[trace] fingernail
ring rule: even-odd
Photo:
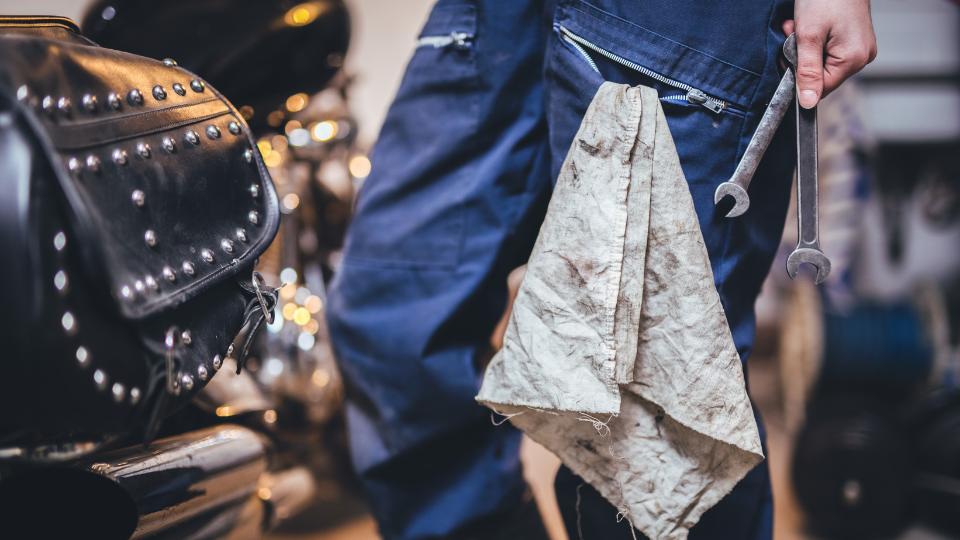
[[[818,99],[818,95],[815,91],[811,90],[804,90],[800,92],[799,100],[802,107],[808,109],[814,107],[817,103]]]

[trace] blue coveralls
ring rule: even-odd
[[[778,62],[782,21],[792,15],[792,3],[781,0],[439,0],[420,36],[457,38],[424,42],[414,53],[372,155],[373,170],[361,191],[340,269],[329,292],[328,322],[347,387],[347,418],[353,460],[385,539],[439,538],[471,522],[490,520],[518,505],[525,488],[518,456],[520,433],[506,425],[494,427],[489,412],[474,401],[482,373],[477,362],[487,354],[489,336],[505,305],[507,272],[526,262],[555,179],[586,108],[603,80],[657,87],[696,207],[718,288],[741,358],[749,356],[755,328],[754,302],[781,238],[795,153],[789,118],[761,164],[750,189],[751,209],[738,219],[725,219],[713,202],[714,188],[731,175],[780,77]],[[772,506],[767,468],[763,463],[693,529],[692,538],[771,538]],[[557,479],[558,498],[573,539],[578,538],[576,510],[584,539],[630,538],[629,528],[589,486],[580,487],[580,507],[574,508],[580,481],[563,469]],[[687,91],[611,60],[597,48],[728,103],[719,114],[686,99]],[[594,46],[576,46],[561,37],[564,30]]]

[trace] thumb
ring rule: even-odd
[[[808,109],[816,106],[823,92],[823,64],[824,36],[818,32],[811,33],[798,33],[797,40],[797,53],[798,59],[796,73],[798,93],[798,98],[801,106]]]

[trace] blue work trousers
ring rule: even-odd
[[[792,15],[792,4],[781,0],[440,0],[432,10],[372,154],[373,169],[361,191],[340,268],[329,291],[328,322],[347,388],[347,416],[352,458],[384,537],[390,540],[442,538],[473,523],[495,519],[519,503],[525,489],[518,456],[520,436],[511,426],[493,426],[489,411],[474,402],[492,329],[505,308],[507,272],[526,262],[562,162],[589,103],[604,80],[657,88],[696,207],[721,300],[742,359],[750,354],[755,326],[753,304],[770,266],[783,229],[794,161],[790,116],[760,166],[750,190],[751,207],[744,216],[727,220],[712,200],[716,185],[729,178],[778,82],[782,21]],[[766,465],[760,465],[693,530],[693,538],[770,538],[771,532],[770,491]],[[560,473],[557,492],[568,524],[579,524],[583,538],[609,540],[631,532],[616,520],[616,510],[580,487],[580,508],[573,505],[579,483],[567,470]]]

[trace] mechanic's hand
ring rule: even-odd
[[[526,264],[511,271],[507,279],[508,298],[504,313],[494,330],[490,338],[490,344],[494,350],[502,349],[504,337],[512,311],[512,307],[527,269]]]
[[[794,10],[795,20],[784,21],[783,28],[786,35],[796,32],[798,52],[797,83],[800,104],[805,108],[815,107],[820,99],[839,86],[842,82],[862,69],[876,57],[877,46],[871,18],[869,0],[796,0]]]

